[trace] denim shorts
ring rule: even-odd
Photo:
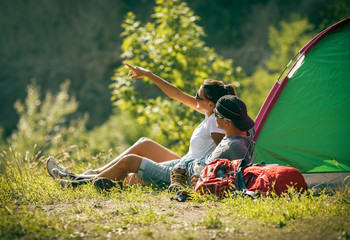
[[[205,163],[205,159],[195,159],[191,158],[193,159],[180,159],[180,160],[174,167],[174,168],[179,167],[184,168],[186,169],[188,173],[190,178],[194,173],[194,168],[196,164],[198,164],[202,166],[204,168],[206,164]]]
[[[139,168],[139,170],[136,176],[142,181],[156,186],[162,188],[166,188],[171,184],[170,175],[171,171],[176,167],[182,167],[186,169],[189,173],[190,177],[194,172],[193,170],[194,166],[198,161],[205,166],[204,159],[199,160],[193,159],[189,159],[184,161],[184,159],[178,159],[160,163],[157,163],[147,158],[143,158]]]
[[[156,186],[162,188],[168,187],[171,183],[170,178],[170,174],[176,164],[179,163],[180,159],[173,160],[160,163],[155,162],[147,158],[143,158],[139,168],[139,170],[136,176],[142,181]]]

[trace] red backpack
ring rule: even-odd
[[[259,165],[255,165],[247,167],[243,169],[243,176],[245,185],[249,191],[261,194],[267,194],[270,192],[274,192],[279,196],[283,193],[287,193],[290,186],[299,191],[303,191],[307,190],[307,185],[303,176],[300,171],[292,167],[283,166],[275,165],[266,165],[263,164]]]
[[[220,199],[234,192],[234,190],[242,191],[246,195],[253,197],[257,194],[261,194],[265,195],[272,192],[276,193],[279,197],[283,193],[287,193],[290,186],[299,191],[303,191],[307,190],[307,185],[303,176],[296,168],[276,165],[266,165],[263,163],[247,166],[242,166],[242,159],[234,160],[230,161],[226,159],[218,159],[208,164],[202,171],[200,179],[197,183],[194,191],[203,194],[216,194]]]
[[[224,197],[229,193],[236,188],[237,175],[240,171],[240,166],[243,160],[241,159],[230,161],[227,159],[218,159],[206,165],[204,169],[202,170],[200,179],[197,183],[194,191],[203,194],[207,194],[209,193],[217,195],[220,199]]]

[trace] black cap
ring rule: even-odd
[[[246,131],[250,129],[255,125],[254,121],[250,118],[247,112],[246,106],[243,101],[236,96],[232,95],[226,95],[222,97],[221,97],[216,104],[216,108],[219,113],[225,117],[231,120],[238,129],[242,131]]]

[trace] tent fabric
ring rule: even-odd
[[[267,163],[293,166],[303,173],[323,173],[350,172],[350,17],[324,31],[309,42],[308,47],[302,49],[300,57],[282,83],[277,82],[271,91],[259,113],[256,120],[256,132],[253,162],[259,162],[263,161]]]

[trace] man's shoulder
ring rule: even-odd
[[[248,142],[250,141],[250,137],[241,135],[238,135],[233,137],[227,138],[227,140],[229,145],[243,142]]]
[[[228,147],[232,152],[232,150],[241,149],[246,149],[249,145],[251,140],[252,139],[246,136],[237,136],[229,140],[228,144],[227,142]]]

